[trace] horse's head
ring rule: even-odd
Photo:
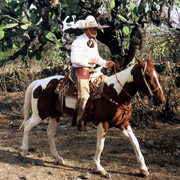
[[[143,61],[138,60],[138,62],[140,66],[141,72],[138,81],[139,86],[141,86],[138,88],[148,96],[153,98],[154,104],[155,105],[159,105],[163,103],[165,103],[165,98],[161,87],[159,81],[159,76],[154,66],[149,58],[147,58],[145,63],[141,62]]]

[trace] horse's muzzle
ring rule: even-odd
[[[166,104],[164,103],[166,102],[165,98],[159,98],[153,97],[153,102],[155,106]]]

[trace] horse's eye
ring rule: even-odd
[[[147,74],[145,74],[145,77],[148,82],[150,81],[151,77]]]

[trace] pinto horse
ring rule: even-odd
[[[102,93],[100,98],[92,100],[92,102],[94,109],[92,122],[97,126],[97,139],[96,152],[93,161],[97,169],[101,174],[106,176],[108,174],[102,166],[100,162],[100,157],[104,147],[105,138],[109,128],[114,127],[119,128],[122,132],[129,140],[133,147],[139,166],[141,174],[145,176],[149,175],[148,169],[145,163],[145,161],[140,149],[138,141],[133,132],[129,122],[129,119],[131,115],[131,104],[135,95],[139,91],[143,92],[145,95],[153,97],[154,104],[159,105],[165,102],[165,98],[159,82],[159,76],[154,66],[148,57],[145,63],[138,60],[138,64],[132,65],[126,69],[111,76],[105,78]],[[54,76],[52,77],[34,81],[30,84],[26,91],[24,109],[24,120],[22,124],[24,131],[22,145],[20,148],[22,156],[26,156],[28,149],[28,138],[30,130],[45,119],[50,118],[48,129],[47,131],[51,154],[60,164],[65,164],[63,159],[58,153],[54,141],[55,132],[58,125],[59,119],[62,113],[72,117],[77,99],[73,97],[65,97],[65,101],[62,110],[60,100],[58,96],[55,92],[56,87],[58,83],[65,76]]]

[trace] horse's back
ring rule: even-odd
[[[43,88],[41,89],[45,89],[50,82],[51,84],[51,81],[57,81],[58,79],[58,81],[62,78],[64,78],[64,76],[58,75],[54,76],[52,76],[45,78],[36,80],[32,82],[29,86],[30,88],[30,86],[34,86],[33,89],[33,90],[40,86]]]

